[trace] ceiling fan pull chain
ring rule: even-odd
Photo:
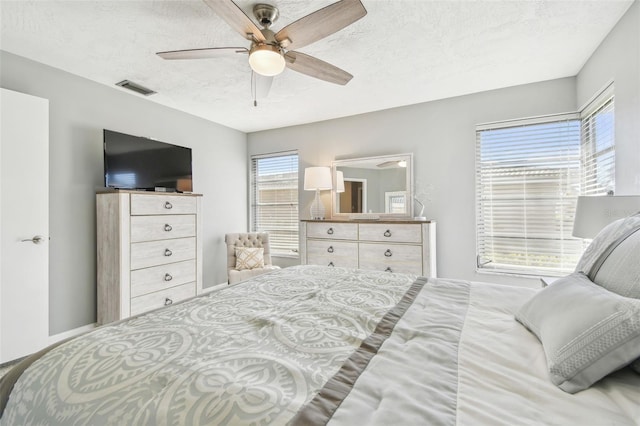
[[[257,78],[255,73],[252,69],[251,74],[251,89],[253,101],[253,106],[257,108],[257,85],[256,78]]]

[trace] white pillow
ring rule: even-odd
[[[617,220],[609,224],[599,232],[589,245],[581,257],[574,272],[582,272],[589,276],[593,276],[592,270],[598,261],[612,244],[625,234],[635,229],[640,229],[640,213],[628,217]]]
[[[264,268],[264,248],[235,247],[236,264],[235,269],[238,270],[249,270],[257,268]]]
[[[566,392],[574,393],[587,388],[610,373],[624,367],[640,357],[640,300],[625,297],[609,291],[592,282],[583,273],[574,273],[557,281],[540,291],[521,307],[516,314],[516,319],[532,332],[542,343],[547,360],[551,381]]]

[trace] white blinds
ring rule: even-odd
[[[565,274],[573,269],[583,250],[582,241],[571,237],[576,199],[579,194],[581,175],[580,148],[580,121],[574,116],[544,123],[537,119],[535,124],[487,128],[477,131],[476,169],[478,269],[525,274]]]
[[[292,254],[298,252],[298,153],[281,153],[270,156],[256,156],[251,158],[251,184],[252,232],[269,232],[271,250],[272,254]]]
[[[614,190],[615,184],[615,149],[614,126],[614,103],[613,94],[609,93],[598,108],[583,115],[582,124],[582,142],[581,149],[583,154],[582,163],[582,195],[605,195],[609,191]]]

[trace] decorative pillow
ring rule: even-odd
[[[542,343],[547,360],[551,381],[567,393],[574,393],[587,388],[608,374],[629,364],[640,356],[640,300],[624,297],[611,292],[591,282],[584,274],[574,273],[555,282],[542,290],[520,308],[516,315],[516,319],[532,332]]]
[[[640,228],[640,214],[636,214],[625,218],[617,220],[611,223],[601,230],[592,241],[583,254],[578,262],[575,272],[582,272],[587,275],[592,276],[591,271],[597,262],[602,256],[604,252],[622,236],[632,230]]]
[[[246,270],[264,267],[264,248],[235,247],[236,263],[235,270]]]
[[[640,229],[626,234],[621,237],[611,246],[611,250],[607,250],[598,261],[589,275],[594,283],[610,291],[625,297],[640,299]]]

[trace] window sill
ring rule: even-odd
[[[494,270],[476,269],[476,273],[486,275],[508,276],[519,277],[517,278],[538,279],[543,277],[550,281],[563,277],[571,273],[571,272],[564,273],[560,272],[556,274],[547,271],[538,273],[536,272],[529,273],[521,272],[498,270]]]

